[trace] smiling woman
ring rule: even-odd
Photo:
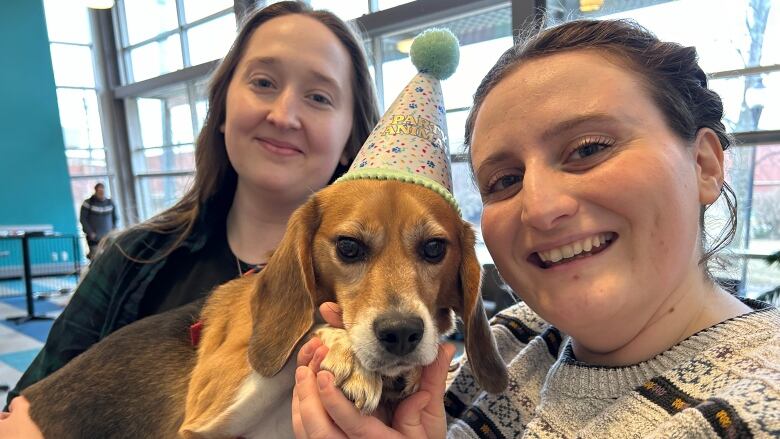
[[[378,120],[378,110],[365,57],[358,38],[343,21],[328,11],[313,11],[301,2],[281,2],[247,14],[232,45],[211,78],[209,86],[209,110],[197,140],[195,180],[188,192],[171,208],[111,239],[78,287],[67,308],[54,323],[46,344],[9,396],[9,402],[23,390],[52,373],[113,332],[137,320],[208,297],[214,287],[242,275],[249,268],[262,267],[282,237],[291,213],[315,192],[341,176]],[[20,411],[0,423],[1,437],[14,419],[24,418],[27,406],[23,397],[15,402]]]
[[[780,370],[780,311],[767,304],[730,295],[708,275],[706,262],[713,249],[704,247],[701,219],[704,209],[729,190],[724,186],[723,151],[731,144],[722,122],[723,110],[720,98],[708,88],[707,78],[697,64],[695,48],[662,41],[634,22],[617,20],[580,20],[547,29],[506,51],[479,86],[464,132],[483,205],[482,234],[500,274],[524,302],[503,311],[494,318],[493,331],[509,369],[510,385],[501,394],[489,394],[479,387],[467,358],[452,376],[443,402],[437,395],[445,380],[443,367],[427,369],[423,378],[428,390],[409,397],[396,413],[392,426],[407,437],[442,437],[446,421],[449,437],[777,437],[780,433],[780,390],[776,385]],[[388,431],[382,424],[353,416],[319,375],[319,388],[310,381],[297,384],[302,423],[308,431],[334,431],[333,437],[375,437]]]

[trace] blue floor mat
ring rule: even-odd
[[[0,360],[18,371],[25,371],[32,362],[40,350],[41,349],[34,349],[32,350],[20,351],[4,354],[0,354]]]

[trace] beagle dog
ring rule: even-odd
[[[321,367],[334,373],[338,385],[363,413],[370,413],[386,400],[390,404],[416,390],[421,368],[435,360],[440,337],[453,331],[455,313],[463,319],[467,354],[480,387],[497,394],[507,385],[507,373],[488,326],[479,291],[481,272],[474,250],[475,234],[441,195],[421,186],[400,181],[355,180],[336,183],[315,194],[293,214],[279,246],[261,273],[237,279],[215,289],[201,309],[197,303],[141,320],[117,331],[55,373],[22,392],[31,402],[30,415],[48,438],[116,437],[251,438],[292,437],[291,401],[297,350],[313,333],[330,349]],[[316,322],[318,304],[335,300],[342,307],[344,330]],[[196,349],[188,337],[189,326],[198,321],[204,326]]]

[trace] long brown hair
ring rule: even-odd
[[[204,205],[213,200],[232,200],[237,184],[237,173],[230,163],[227,155],[224,135],[219,128],[225,121],[228,88],[238,64],[255,29],[271,19],[292,14],[299,14],[316,19],[330,30],[347,50],[353,65],[351,81],[354,111],[352,129],[345,148],[350,163],[380,118],[376,96],[363,49],[357,36],[357,32],[330,11],[313,10],[303,3],[292,1],[283,1],[247,14],[241,25],[237,36],[228,52],[212,75],[209,83],[208,94],[209,109],[196,143],[194,181],[191,188],[175,205],[135,227],[162,233],[178,234],[176,240],[167,248],[153,258],[143,262],[155,262],[169,255],[190,235]],[[348,166],[339,164],[331,178],[331,182],[347,171]]]
[[[470,147],[477,114],[488,93],[502,80],[517,69],[523,62],[562,52],[586,49],[604,50],[641,76],[654,103],[661,111],[668,125],[677,136],[691,143],[701,128],[709,128],[715,132],[724,151],[730,147],[732,140],[723,123],[723,104],[718,94],[708,88],[706,75],[698,64],[696,49],[671,42],[662,42],[647,29],[628,19],[617,20],[577,20],[542,30],[507,50],[486,75],[474,95],[474,103],[467,119],[465,130],[465,145]],[[732,240],[736,231],[736,197],[731,187],[724,181],[720,195],[725,198],[729,212],[729,221],[710,247],[705,249],[704,211],[710,206],[703,206],[700,215],[700,225],[702,232],[702,257],[700,261],[707,268],[706,263]]]

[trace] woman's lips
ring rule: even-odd
[[[258,138],[257,141],[267,150],[275,154],[286,156],[292,156],[302,154],[302,152],[299,148],[294,145],[284,142],[279,141],[272,139],[262,138]]]
[[[577,250],[577,254],[571,256],[567,255],[561,259],[558,257],[554,257],[555,261],[550,260],[549,255],[543,259],[537,251],[528,256],[528,261],[533,264],[538,266],[543,269],[546,269],[570,263],[594,256],[602,252],[608,248],[618,239],[618,234],[611,232],[606,234],[606,238],[605,242],[597,247],[595,246],[586,250],[581,248]]]

